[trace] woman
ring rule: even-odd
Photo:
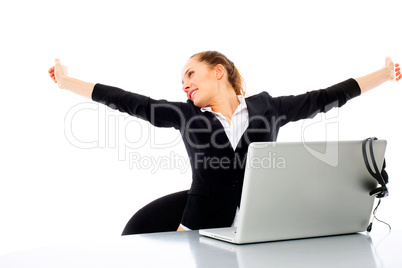
[[[370,90],[389,80],[401,80],[400,67],[388,58],[384,67],[374,73],[355,79],[350,79],[325,89],[308,92],[297,96],[271,97],[266,91],[244,99],[244,87],[243,79],[232,61],[217,51],[205,51],[192,56],[185,65],[182,71],[182,85],[187,97],[187,102],[169,102],[165,100],[155,100],[145,96],[125,91],[121,89],[104,85],[85,82],[65,75],[59,61],[49,69],[50,76],[60,88],[66,89],[129,114],[143,119],[158,127],[173,127],[180,131],[189,157],[192,169],[192,184],[190,190],[176,193],[159,199],[151,203],[136,213],[126,226],[122,234],[128,234],[149,232],[224,227],[235,225],[236,215],[239,209],[247,149],[250,142],[263,141],[275,141],[280,127],[291,121],[308,118],[319,112],[325,112],[334,107],[341,107],[350,99]]]

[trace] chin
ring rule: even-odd
[[[197,100],[197,98],[194,98],[192,101],[195,106],[200,108],[199,104],[200,106],[200,104]]]
[[[207,104],[201,100],[196,98],[194,98],[193,103],[196,107],[200,108],[208,106],[208,104]]]
[[[197,101],[196,103],[196,100],[193,100],[193,104],[197,107],[200,108],[204,106],[200,105]]]
[[[209,106],[208,103],[207,104],[203,98],[199,98],[202,96],[194,96],[196,97],[192,100],[194,105],[199,108],[200,108],[204,107]]]

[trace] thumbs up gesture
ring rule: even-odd
[[[68,70],[66,66],[61,65],[60,61],[59,59],[55,59],[55,65],[51,67],[48,71],[49,75],[56,84],[57,82],[57,84],[59,88],[63,88],[62,83],[64,77],[68,75]]]

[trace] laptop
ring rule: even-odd
[[[331,141],[327,142],[261,142],[251,143],[248,150],[240,210],[237,227],[206,229],[199,230],[199,234],[232,243],[240,244],[284,240],[335,235],[362,232],[366,230],[370,220],[375,197],[369,195],[369,192],[377,187],[378,183],[369,173],[365,165],[362,153],[362,141]],[[375,140],[373,143],[374,155],[377,163],[380,167],[384,160],[386,140]]]

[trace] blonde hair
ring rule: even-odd
[[[200,52],[190,57],[190,58],[197,58],[200,62],[204,62],[208,64],[212,68],[219,64],[221,64],[226,70],[228,74],[228,81],[232,86],[237,96],[238,95],[245,95],[245,82],[237,68],[232,61],[227,58],[226,56],[219,52],[215,51],[203,51],[205,52]]]

